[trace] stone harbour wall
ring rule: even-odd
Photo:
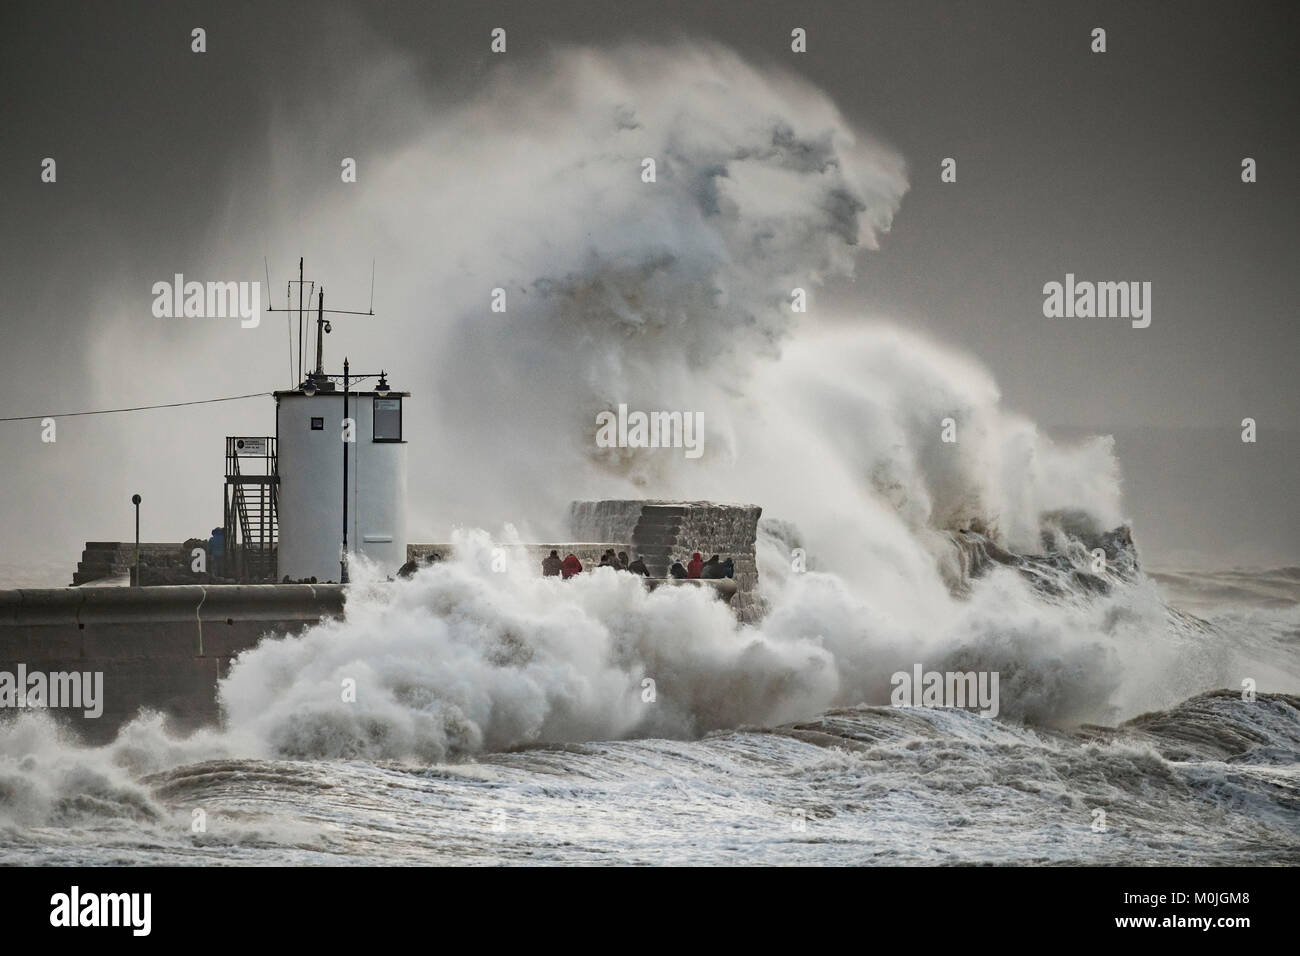
[[[220,585],[0,590],[0,670],[14,676],[20,664],[30,673],[103,673],[103,714],[89,719],[78,709],[50,709],[46,712],[70,725],[90,742],[103,743],[142,708],[164,712],[173,728],[186,731],[218,722],[217,681],[227,673],[232,659],[267,636],[282,636],[343,613],[344,587],[337,585]],[[19,709],[0,708],[0,721]]]
[[[643,558],[653,577],[666,577],[673,560],[687,562],[693,552],[699,552],[706,560],[713,554],[734,560],[736,592],[730,604],[742,621],[753,622],[759,615],[757,566],[755,552],[758,522],[762,511],[760,506],[723,504],[704,501],[684,502],[627,500],[575,501],[570,507],[570,532],[575,538],[596,537],[627,541],[629,554]]]

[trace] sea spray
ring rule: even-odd
[[[243,655],[220,690],[229,729],[251,753],[439,758],[538,742],[658,735],[690,737],[713,729],[810,717],[829,705],[888,702],[889,675],[921,659],[943,668],[1001,673],[1001,718],[1053,725],[1110,718],[1173,699],[1164,667],[1177,663],[1158,598],[1136,586],[1052,603],[1007,567],[955,593],[948,535],[979,523],[999,545],[1026,552],[1041,547],[1042,514],[1073,507],[1105,529],[1121,521],[1118,466],[1107,437],[1063,447],[1002,406],[998,386],[974,358],[873,318],[821,307],[816,293],[830,278],[847,278],[887,231],[908,187],[903,159],[802,78],[752,64],[717,44],[687,42],[561,49],[539,60],[514,59],[454,104],[432,105],[400,68],[375,74],[392,124],[352,191],[303,194],[294,158],[303,133],[291,119],[274,127],[275,188],[254,197],[258,235],[272,247],[315,235],[323,259],[349,260],[369,239],[382,246],[386,326],[410,358],[413,528],[494,527],[511,520],[534,536],[555,537],[570,499],[651,496],[754,501],[795,529],[819,571],[794,573],[777,543],[761,540],[759,569],[768,616],[757,628],[741,627],[709,596],[666,588],[648,595],[633,581],[597,573],[564,583],[484,571],[470,555],[350,598],[346,617]],[[618,406],[703,415],[710,431],[699,458],[596,443],[595,416]],[[375,84],[321,92],[340,128],[373,110]],[[807,313],[791,309],[792,289],[812,290]],[[655,183],[638,175],[645,156],[658,158]],[[656,702],[640,700],[644,678],[656,680]],[[249,197],[231,196],[231,222]],[[1213,671],[1196,662],[1194,683]]]
[[[757,626],[743,625],[707,590],[666,586],[648,592],[638,577],[599,567],[567,580],[546,577],[519,561],[493,571],[494,541],[484,532],[460,532],[455,538],[455,557],[422,569],[407,581],[366,583],[353,589],[343,618],[310,628],[299,636],[267,641],[238,657],[219,690],[228,731],[281,757],[444,760],[524,745],[638,737],[692,738],[717,729],[809,719],[833,707],[890,703],[890,676],[923,658],[946,671],[994,671],[1000,674],[999,718],[1055,726],[1114,719],[1130,697],[1139,707],[1171,698],[1163,669],[1179,652],[1176,644],[1162,637],[1163,609],[1150,593],[1124,584],[1100,598],[1086,591],[1064,600],[1047,598],[1016,572],[1004,567],[975,582],[969,598],[947,602],[945,618],[928,615],[925,630],[864,604],[839,577],[819,571],[787,576],[774,590],[768,616]],[[657,691],[649,701],[641,692],[648,677]]]

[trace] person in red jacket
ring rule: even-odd
[[[563,579],[567,579],[579,573],[583,570],[580,562],[576,555],[570,553],[564,560],[561,566],[561,574]]]
[[[695,552],[687,566],[687,578],[698,579],[701,575],[703,564],[702,556],[699,552]]]

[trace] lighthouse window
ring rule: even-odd
[[[323,417],[312,417],[310,424],[311,430],[323,430],[323,424],[324,420]]]
[[[373,442],[402,442],[402,398],[383,398],[375,397],[373,407]]]

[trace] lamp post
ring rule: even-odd
[[[133,575],[132,586],[140,586],[139,564],[140,558],[140,506],[142,499],[139,494],[133,494],[131,501],[135,508],[135,549],[133,567]]]

